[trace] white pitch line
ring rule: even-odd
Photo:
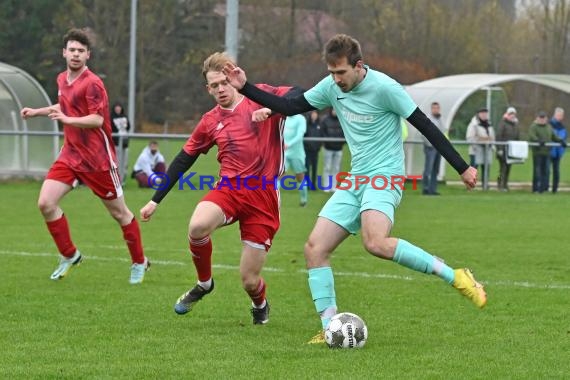
[[[46,253],[42,252],[34,253],[30,252],[16,251],[0,250],[0,255],[22,256],[37,257],[52,257],[56,258],[58,256],[54,253]],[[113,261],[128,262],[132,261],[128,258],[118,257],[103,257],[87,255],[83,255],[84,259],[88,260],[103,261]],[[183,266],[189,265],[189,263],[180,261],[168,260],[159,260],[150,258],[152,264],[168,265]],[[221,264],[212,264],[213,268],[219,269],[236,270],[240,268],[237,266]],[[265,267],[263,271],[276,272],[283,272],[283,269],[269,267]]]
[[[542,284],[525,281],[500,281],[484,281],[484,285],[511,287],[519,288],[538,289],[570,290],[570,284]],[[352,272],[334,271],[335,276],[352,277],[368,278],[389,279],[407,281],[415,281],[414,277],[378,273],[358,272]],[[54,253],[14,251],[4,250],[0,250],[0,255],[39,257],[58,257]],[[129,258],[113,257],[84,256],[86,260],[109,261],[131,262]],[[168,260],[161,260],[151,259],[152,264],[183,266],[189,265],[189,263],[180,261]],[[233,270],[238,270],[240,266],[221,264],[213,264],[212,267],[216,269]],[[269,267],[264,267],[262,271],[278,273],[291,273],[281,268]],[[307,273],[306,269],[294,271],[297,273]]]
[[[16,251],[12,251],[0,250],[0,255],[26,256],[39,257],[57,257],[57,255],[53,253],[42,253],[44,252],[36,253]],[[102,261],[113,261],[130,262],[131,260],[127,258],[116,257],[101,257],[88,255],[83,255],[84,259]],[[152,260],[152,264],[173,265],[187,265],[186,263],[178,261]]]

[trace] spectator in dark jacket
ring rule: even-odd
[[[535,121],[529,128],[529,142],[538,142],[539,146],[532,146],[533,158],[533,182],[532,189],[533,193],[542,193],[548,190],[548,184],[549,180],[548,175],[548,163],[550,155],[550,148],[544,144],[551,142],[564,142],[554,132],[548,122],[548,118],[546,112],[540,111]]]
[[[315,190],[317,185],[318,158],[322,144],[322,141],[304,141],[304,147],[306,155],[306,169],[311,181],[312,186],[310,186],[310,190]],[[319,138],[323,136],[318,111],[314,110],[309,113],[307,120],[307,125],[306,132],[304,136],[305,137]]]
[[[516,109],[513,107],[508,107],[501,121],[499,122],[497,132],[496,141],[500,141],[504,142],[514,140],[519,140],[520,134]],[[497,155],[500,165],[498,180],[498,191],[509,191],[508,182],[511,166],[511,164],[507,163],[507,154],[508,154],[506,145],[497,145]]]
[[[551,147],[550,154],[550,165],[552,168],[553,175],[552,184],[552,192],[555,193],[558,191],[558,188],[560,176],[560,162],[563,155],[566,149],[562,146],[559,147]],[[559,139],[566,141],[568,136],[566,128],[562,122],[564,118],[564,109],[560,107],[556,107],[554,113],[554,114],[550,122],[554,132]],[[549,171],[550,173],[550,166]],[[549,172],[548,175],[549,178]]]
[[[113,106],[111,112],[111,124],[112,132],[114,136],[112,137],[115,147],[119,167],[118,169],[121,180],[124,185],[125,182],[128,164],[128,147],[129,145],[128,134],[130,130],[130,124],[128,119],[124,112],[122,104],[117,102]],[[122,139],[122,144],[119,143]]]
[[[331,188],[324,191],[335,191],[336,185],[336,176],[340,170],[343,152],[344,141],[335,142],[325,141],[324,144],[324,167],[322,185],[327,189],[331,183]],[[328,115],[321,122],[323,133],[323,137],[338,138],[344,138],[344,134],[337,116],[335,110],[331,108]]]

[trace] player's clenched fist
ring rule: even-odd
[[[30,118],[36,116],[36,114],[35,109],[27,107],[26,107],[22,109],[20,113],[21,113],[21,117],[24,119]]]
[[[153,201],[149,201],[140,211],[140,217],[141,221],[145,222],[149,221],[151,217],[155,211],[157,206],[157,203]]]

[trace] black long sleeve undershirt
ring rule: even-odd
[[[181,150],[175,158],[168,168],[166,175],[169,180],[169,183],[167,187],[163,189],[156,190],[152,198],[152,202],[153,201],[159,204],[162,200],[176,184],[178,182],[180,174],[185,173],[194,163],[197,159],[199,155],[191,155],[187,154],[184,150]]]
[[[449,141],[443,134],[419,108],[416,108],[412,114],[407,119],[410,123],[420,131],[452,166],[461,175],[469,166],[454,148]],[[269,108],[273,111],[288,116],[306,112],[317,109],[308,103],[303,94],[292,97],[282,97],[266,92],[247,82],[239,92],[258,103]]]
[[[412,114],[406,120],[419,130],[438,151],[452,166],[460,175],[467,170],[469,166],[456,150],[445,136],[419,108],[416,108]]]
[[[287,116],[295,115],[317,109],[308,103],[303,94],[301,93],[295,96],[290,96],[291,95],[284,97],[278,96],[260,89],[254,85],[246,82],[243,88],[239,92],[255,102],[269,108],[274,112]],[[289,92],[298,91],[298,88],[294,88]]]
[[[156,190],[156,191],[151,200],[159,204],[164,199],[171,189],[175,186],[179,179],[180,174],[185,173],[194,163],[197,159],[198,155],[193,156],[188,154],[183,150],[181,150],[169,167],[166,174],[169,181],[167,188]],[[284,96],[288,99],[297,96],[304,99],[302,95],[304,91],[301,87],[292,87]],[[268,93],[268,95],[273,96],[275,95]],[[261,93],[266,93],[260,90]],[[278,99],[282,98],[276,96]],[[256,88],[258,87],[252,86],[250,86]],[[257,102],[261,104],[263,102]]]

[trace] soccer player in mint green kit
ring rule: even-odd
[[[336,110],[351,153],[350,188],[343,191],[336,191],[320,212],[316,224],[305,245],[305,255],[309,276],[309,286],[316,309],[321,318],[323,331],[337,310],[333,273],[329,259],[331,254],[348,236],[361,230],[364,248],[371,254],[382,259],[391,260],[403,266],[419,272],[436,275],[457,289],[477,306],[481,308],[485,306],[487,297],[482,285],[477,282],[469,269],[453,269],[433,255],[403,239],[390,236],[394,220],[394,212],[402,197],[402,190],[397,186],[379,190],[370,184],[363,184],[363,179],[381,175],[387,178],[404,175],[404,157],[400,117],[404,118],[419,130],[454,168],[460,175],[466,187],[471,190],[476,185],[477,171],[468,165],[439,130],[416,105],[400,84],[383,73],[373,70],[364,64],[360,44],[350,36],[340,34],[332,37],[325,46],[323,57],[330,75],[300,96],[287,99],[269,94],[248,83],[244,70],[229,64],[223,69],[230,83],[246,96],[272,110],[287,115],[302,113],[314,109],[321,109],[331,106]],[[324,335],[322,329],[309,343],[324,343]],[[383,187],[380,181],[375,187]]]
[[[306,118],[299,114],[297,115],[288,116],[285,121],[284,130],[285,156],[285,169],[294,173],[297,182],[299,186],[300,202],[300,207],[305,207],[307,203],[308,191],[308,184],[304,181],[306,169],[305,164],[305,160],[306,156],[303,143],[303,137],[306,131]]]

